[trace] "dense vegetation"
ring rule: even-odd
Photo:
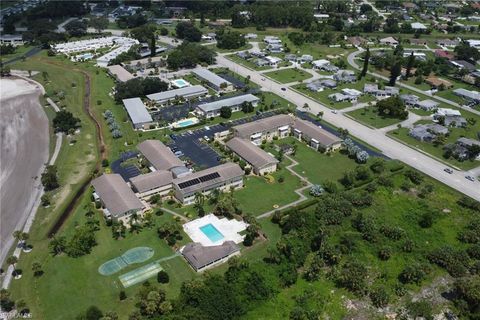
[[[115,101],[120,102],[124,99],[136,97],[142,97],[146,95],[164,91],[168,89],[168,83],[164,82],[158,78],[154,77],[148,77],[144,78],[135,78],[122,83],[122,82],[117,83],[115,90]]]
[[[174,50],[170,53],[167,59],[167,64],[169,68],[175,70],[181,68],[194,68],[198,64],[213,64],[215,61],[215,52],[205,46],[200,45],[195,43],[184,42]]]

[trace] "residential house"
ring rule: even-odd
[[[411,24],[411,28],[415,31],[426,31],[427,29],[427,27],[423,24],[418,22],[414,22],[412,23]]]
[[[408,41],[410,41],[410,44],[415,45],[423,46],[428,44],[428,41],[426,39],[422,39],[412,38]]]
[[[265,36],[264,39],[264,43],[268,44],[266,45],[277,44],[281,44],[282,42],[279,37],[273,36]]]
[[[0,36],[0,44],[2,45],[6,45],[19,46],[24,44],[24,42],[21,34],[3,34],[1,35]]]
[[[128,218],[135,213],[141,213],[146,206],[137,198],[132,190],[119,174],[104,174],[99,177],[91,181],[95,191],[94,198],[98,198],[102,205],[105,217],[111,219],[128,223]]]
[[[267,56],[263,59],[269,62],[267,63],[271,66],[277,67],[280,62],[281,64],[282,60],[282,59],[278,57],[272,56]]]
[[[251,54],[247,51],[239,51],[241,52],[237,52],[236,55],[241,58],[247,60],[251,58]]]
[[[283,45],[279,43],[275,43],[271,44],[268,44],[266,48],[266,50],[270,52],[271,53],[279,53],[283,52]]]
[[[331,72],[335,72],[339,70],[339,68],[332,64],[329,60],[321,59],[320,60],[316,60],[312,62],[313,68],[319,70]]]
[[[248,33],[243,37],[246,39],[257,39],[258,35],[257,37],[257,34],[253,33]]]
[[[436,110],[439,106],[439,103],[430,99],[426,99],[426,100],[419,101],[415,106],[425,111],[432,111]]]
[[[459,43],[459,41],[455,39],[438,39],[440,40],[436,40],[436,44],[442,47],[456,47]]]
[[[259,98],[251,94],[246,94],[219,100],[200,104],[196,108],[196,112],[201,116],[207,118],[215,117],[219,116],[222,107],[228,107],[234,112],[240,111],[244,102],[251,103],[255,108],[258,104]]]
[[[149,167],[151,171],[168,171],[172,172],[173,169],[178,167],[183,169],[185,166],[183,162],[177,157],[173,153],[170,148],[164,145],[161,141],[157,140],[146,140],[138,144],[137,148],[147,162]]]
[[[252,169],[255,174],[259,175],[263,175],[274,172],[276,171],[279,161],[270,154],[266,152],[259,147],[255,145],[250,141],[242,138],[234,137],[226,143],[226,147],[247,163]]]
[[[197,68],[192,71],[192,72],[196,77],[202,81],[206,81],[210,87],[219,92],[224,92],[233,91],[234,87],[232,83],[231,82],[204,68]]]
[[[243,187],[243,182],[244,170],[242,170],[238,164],[228,162],[223,164],[193,173],[189,175],[179,178],[173,180],[173,188],[176,199],[185,205],[193,204],[195,200],[195,194],[200,193],[206,195],[210,194],[213,190],[226,191]]]
[[[233,241],[224,241],[221,245],[209,246],[204,246],[199,243],[190,243],[181,248],[180,251],[183,256],[196,272],[201,272],[225,262],[230,258],[234,256],[240,255],[240,247]]]
[[[350,83],[355,82],[357,79],[355,72],[350,70],[339,70],[333,75],[333,79],[339,82]]]
[[[456,95],[468,101],[471,101],[476,103],[480,103],[480,92],[471,90],[469,90],[462,88],[457,88],[459,89],[454,89],[453,92]]]
[[[452,152],[455,158],[461,161],[467,160],[470,156],[469,147],[476,145],[480,146],[480,141],[475,140],[469,138],[461,137],[453,144],[452,148]],[[480,160],[480,155],[477,155],[476,160]]]
[[[435,50],[435,56],[437,57],[444,58],[448,60],[451,60],[455,58],[455,54],[454,56],[453,52],[439,49]]]
[[[114,65],[110,66],[107,66],[107,73],[111,76],[118,82],[125,82],[134,78],[134,76],[128,71],[120,65]]]
[[[411,107],[415,107],[419,101],[419,97],[415,95],[409,94],[403,94],[398,97],[403,101],[403,102],[406,106]]]
[[[379,43],[382,45],[386,45],[395,46],[399,44],[399,43],[395,38],[391,37],[387,37],[379,40]]]
[[[296,54],[286,54],[284,59],[287,61],[292,62],[296,62],[298,58]]]
[[[437,88],[443,85],[444,88],[447,89],[453,87],[452,83],[447,80],[439,78],[435,76],[431,76],[426,79],[425,78],[425,82],[434,88]]]
[[[352,36],[354,37],[349,37],[347,38],[347,42],[348,42],[354,46],[356,47],[360,47],[366,45],[368,41],[364,38],[359,36]]]
[[[430,142],[435,139],[437,135],[441,134],[446,135],[448,134],[448,129],[445,127],[441,125],[437,124],[420,124],[422,125],[417,125],[409,130],[409,135],[412,137],[420,141],[426,142]]]
[[[290,133],[290,129],[294,122],[294,117],[284,114],[274,115],[274,116],[246,123],[232,127],[232,129],[234,136],[249,140],[256,145],[260,145],[264,141],[271,141],[274,137],[281,138],[287,137]]]
[[[399,95],[399,90],[397,87],[385,86],[384,89],[379,89],[377,84],[367,84],[367,82],[364,86],[363,92],[366,94],[370,94],[378,98],[381,98],[395,96]]]
[[[313,56],[306,54],[304,54],[298,59],[300,63],[309,63],[313,61]]]
[[[470,72],[475,71],[476,69],[475,65],[467,61],[463,60],[452,60],[448,62],[453,66],[458,69],[465,69]]]
[[[137,129],[147,129],[154,123],[153,119],[147,110],[145,105],[143,103],[140,98],[131,98],[129,99],[123,99],[122,101],[130,119],[134,128]]]
[[[317,150],[328,152],[334,151],[341,148],[343,140],[318,126],[311,122],[302,119],[296,118],[293,129],[293,134],[297,139],[302,140],[307,142],[309,146]]]
[[[204,96],[208,94],[208,90],[200,85],[193,85],[195,86],[190,86],[177,89],[160,92],[147,95],[147,98],[154,101],[159,104],[164,104],[168,103],[173,100],[180,98],[189,100]]]

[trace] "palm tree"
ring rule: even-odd
[[[199,206],[203,206],[205,198],[205,197],[202,193],[198,192],[196,193],[195,194],[195,203]]]
[[[38,277],[39,276],[43,274],[43,273],[40,263],[36,262],[33,262],[32,265],[32,269],[34,276]]]
[[[17,241],[21,241],[21,239],[22,231],[18,230],[17,230],[13,232],[13,236]]]

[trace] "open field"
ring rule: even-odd
[[[312,76],[311,74],[305,71],[295,68],[288,68],[290,69],[285,69],[277,71],[273,71],[265,73],[264,74],[264,75],[277,81],[281,83],[288,83],[292,82],[301,81],[311,78]]]
[[[396,118],[386,117],[379,116],[375,107],[370,107],[368,108],[363,108],[352,111],[346,114],[350,116],[356,120],[362,123],[375,128],[381,128],[398,123],[404,121]]]

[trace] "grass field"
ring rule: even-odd
[[[321,184],[328,180],[337,182],[342,177],[344,172],[352,170],[357,166],[356,162],[340,152],[336,152],[329,155],[318,152],[307,146],[303,143],[297,141],[293,138],[287,138],[278,142],[279,144],[286,143],[291,144],[295,143],[297,148],[295,155],[291,157],[300,163],[293,168],[294,171],[307,178],[312,184]]]
[[[378,115],[376,108],[372,107],[367,109],[363,108],[359,109],[346,113],[348,115],[360,122],[375,128],[381,128],[402,122],[402,120],[396,118],[384,117]]]
[[[427,142],[423,142],[413,138],[414,137],[409,136],[409,128],[400,128],[389,132],[389,135],[394,138],[402,141],[411,146],[413,146],[424,151],[429,154],[446,162],[452,165],[465,170],[469,170],[476,167],[480,165],[480,162],[475,160],[471,161],[468,160],[461,162],[453,158],[447,159],[443,158],[443,146],[435,146],[431,143]],[[474,130],[460,128],[450,129],[450,133],[446,140],[446,144],[453,143],[459,138],[463,136],[474,138]]]
[[[312,76],[311,74],[305,71],[295,68],[288,68],[290,69],[285,69],[277,71],[273,71],[265,73],[264,74],[264,75],[277,81],[281,83],[289,83],[298,81],[302,81],[311,78]]]
[[[251,62],[255,59],[246,60],[237,56],[236,54],[232,54],[225,57],[239,64],[251,69],[259,71],[272,69],[272,67],[268,66],[258,66],[253,62]]]

